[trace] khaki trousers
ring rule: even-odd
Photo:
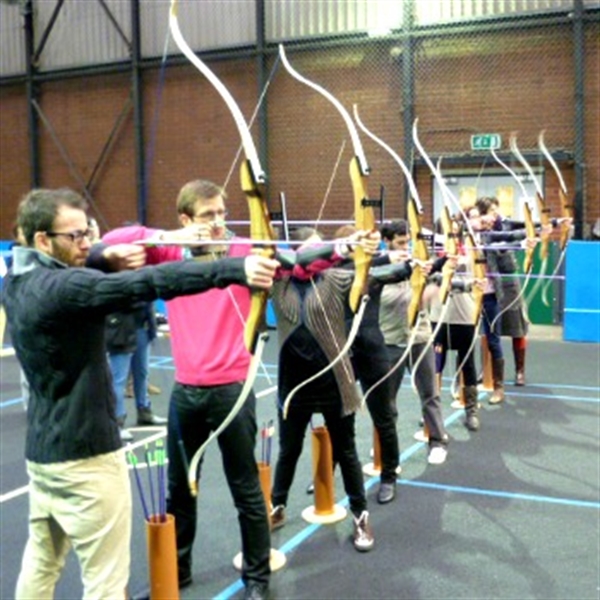
[[[125,598],[130,566],[131,509],[131,490],[124,449],[87,459],[48,464],[28,462],[30,514],[29,519],[29,533],[16,590],[16,600],[32,600],[53,599],[56,583],[64,566],[67,553],[73,547],[81,567],[83,586],[83,598],[87,600],[113,600]]]

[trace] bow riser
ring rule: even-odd
[[[533,221],[532,210],[528,201],[526,200],[523,205],[526,234],[528,239],[532,239],[536,237],[535,227]],[[524,270],[526,273],[530,273],[532,268],[534,249],[532,248],[527,248],[525,252],[524,266]]]
[[[263,184],[258,184],[252,172],[252,166],[249,160],[244,160],[240,167],[240,175],[241,187],[247,198],[250,216],[250,224],[251,230],[250,235],[252,239],[269,240],[275,239],[275,235],[270,221],[270,217],[264,197]],[[265,316],[268,298],[268,292],[263,290],[253,290],[251,294],[250,310],[246,322],[244,332],[244,343],[250,354],[254,353],[259,335],[265,328]],[[270,259],[274,256],[274,248],[270,246],[262,246],[260,250],[253,250]]]
[[[429,258],[428,248],[422,233],[421,224],[421,215],[418,211],[416,204],[412,200],[408,202],[407,213],[412,242],[412,257],[419,261],[426,262]],[[410,280],[412,293],[408,308],[408,325],[412,329],[416,324],[421,302],[422,295],[427,283],[426,275],[422,271],[421,266],[415,263]]]
[[[471,256],[473,267],[473,277],[477,280],[484,280],[486,277],[486,260],[483,254],[477,247],[474,239],[471,233],[466,233],[466,243],[467,251]],[[483,307],[483,299],[484,291],[480,285],[473,285],[472,292],[472,296],[474,303],[473,323],[476,327],[479,322]]]
[[[452,221],[448,207],[445,205],[442,210],[441,217],[441,223],[445,238],[444,242],[446,255],[449,256],[456,256],[458,253],[457,241],[454,233],[452,230]],[[452,277],[455,269],[446,261],[442,269],[442,281],[439,292],[440,296],[440,301],[445,304],[451,288]]]
[[[354,197],[355,219],[356,228],[360,230],[371,231],[375,229],[375,220],[374,211],[369,205],[366,177],[362,172],[358,157],[354,157],[350,162],[349,169],[352,185]],[[352,312],[356,313],[360,303],[361,297],[367,293],[367,284],[371,258],[360,245],[357,245],[354,252],[355,277],[350,291],[349,302]]]
[[[559,189],[559,195],[562,208],[563,218],[572,220],[573,216],[573,205],[569,203],[566,194],[563,189]],[[564,250],[571,236],[571,222],[564,222],[561,224],[560,245],[561,252]]]
[[[536,193],[537,206],[540,217],[540,222],[543,227],[548,227],[551,223],[550,210],[547,208],[544,200],[539,193]],[[550,233],[541,233],[540,257],[543,261],[547,260],[549,252],[549,241]]]

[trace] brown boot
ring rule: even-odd
[[[498,404],[504,401],[504,365],[505,363],[503,358],[492,360],[493,384],[494,389],[492,394],[488,401],[492,405]]]
[[[525,348],[514,348],[513,350],[515,365],[516,374],[515,379],[515,386],[525,386]]]
[[[150,395],[158,395],[162,392],[161,388],[150,383],[148,383],[147,390]]]
[[[464,423],[466,428],[471,431],[478,431],[480,427],[480,422],[478,416],[479,412],[478,395],[477,386],[467,386],[464,388],[465,406],[465,412],[466,418]]]

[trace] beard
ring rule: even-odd
[[[80,267],[84,266],[87,257],[83,256],[81,252],[74,252],[62,246],[54,240],[52,240],[52,254],[53,258],[65,264],[70,267]]]

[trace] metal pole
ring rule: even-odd
[[[134,111],[135,160],[137,192],[137,221],[144,226],[147,222],[147,189],[144,142],[143,90],[142,85],[141,54],[140,21],[139,0],[131,0],[132,38],[131,50],[132,58],[132,96]]]
[[[40,166],[39,143],[39,125],[38,116],[36,111],[34,105],[38,98],[38,87],[34,79],[36,70],[35,63],[34,13],[32,0],[26,0],[21,9],[24,20],[25,50],[26,62],[26,90],[29,136],[29,149],[31,170],[30,172],[31,188],[40,187]]]
[[[584,14],[583,0],[574,0],[573,25],[574,67],[574,78],[575,82],[574,93],[575,106],[574,123],[575,136],[574,145],[575,193],[574,201],[575,215],[575,228],[574,235],[575,239],[583,239],[583,227],[586,215],[585,196],[585,139],[584,135],[585,127],[585,99],[584,95],[585,59]]]
[[[402,106],[403,118],[404,148],[404,159],[412,173],[414,173],[412,126],[414,119],[414,53],[413,49],[414,41],[413,35],[414,19],[414,0],[404,0],[403,9],[403,22],[404,38],[401,57],[402,63]],[[407,219],[408,209],[408,198],[410,193],[409,186],[405,183],[404,187],[405,191],[404,215]]]

